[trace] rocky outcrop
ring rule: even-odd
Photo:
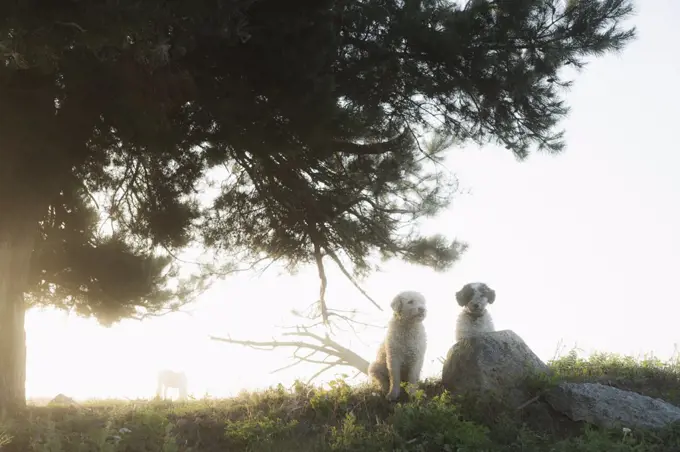
[[[562,383],[546,393],[545,399],[555,410],[564,414],[574,421],[583,421],[606,428],[622,427],[633,428],[659,428],[680,420],[680,408],[664,401],[621,389],[596,383]]]
[[[529,384],[533,376],[550,372],[548,368],[518,335],[509,329],[488,333],[458,341],[449,351],[442,372],[442,385],[453,394],[479,394],[501,400],[507,405],[518,407],[536,395]]]
[[[501,404],[504,408],[541,408],[550,418],[549,411],[569,422],[587,423],[606,428],[643,428],[656,429],[680,421],[680,408],[662,400],[598,383],[578,383],[562,382],[555,386],[547,386],[538,382],[536,376],[551,374],[550,370],[517,334],[510,330],[503,330],[461,340],[449,350],[442,372],[442,385],[453,394],[472,395],[475,400],[490,401],[487,405]]]

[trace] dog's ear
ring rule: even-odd
[[[472,295],[472,290],[470,286],[466,284],[462,289],[457,292],[456,293],[456,298],[457,302],[461,307],[466,305],[469,302]]]
[[[402,308],[403,304],[403,300],[401,296],[397,295],[393,300],[391,303],[391,307],[393,311],[397,313],[401,313]]]
[[[487,300],[489,304],[492,304],[495,300],[496,295],[494,290],[493,290],[489,288],[487,292]]]

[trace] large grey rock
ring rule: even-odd
[[[530,378],[538,374],[548,374],[549,369],[518,335],[510,330],[502,330],[460,340],[449,350],[442,372],[442,385],[453,394],[464,393],[480,394],[492,397],[508,405],[518,407],[536,395],[528,384]]]
[[[561,412],[574,421],[583,421],[607,428],[623,427],[634,428],[659,428],[676,421],[680,420],[680,408],[664,401],[621,389],[596,383],[562,383],[546,393],[545,399],[555,410]]]

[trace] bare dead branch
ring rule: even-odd
[[[297,360],[290,364],[274,370],[270,372],[271,374],[279,372],[293,367],[298,365],[303,362],[304,362],[305,359],[309,358],[316,353],[317,353],[317,351],[313,351],[304,357],[300,358],[296,356],[297,350],[294,354],[294,357],[298,359]]]
[[[352,367],[362,373],[367,374],[369,362],[359,355],[338,343],[326,335],[325,337],[308,331],[303,327],[299,327],[297,331],[282,334],[287,337],[295,337],[302,338],[302,340],[283,341],[283,340],[260,341],[242,340],[209,336],[212,340],[240,345],[259,350],[268,351],[283,347],[294,348],[292,356],[294,363],[275,370],[272,373],[293,367],[303,362],[328,366],[347,366]],[[313,358],[316,352],[327,356],[321,359]],[[298,355],[301,350],[306,350],[310,352],[303,356]],[[329,363],[328,358],[336,358]]]
[[[359,325],[367,327],[378,328],[385,328],[381,325],[377,325],[359,321],[349,316],[343,315],[338,313],[333,310],[329,310],[329,317],[334,317],[338,318],[348,324],[356,334],[356,331],[353,325]]]
[[[326,349],[325,347],[307,343],[300,341],[279,341],[275,340],[269,341],[259,341],[239,340],[228,338],[222,338],[211,336],[208,337],[212,340],[246,346],[251,348],[270,351],[278,347],[291,347],[312,349],[322,353],[332,354],[333,352]]]
[[[310,384],[314,379],[319,377],[320,375],[336,366],[335,364],[331,364],[323,368],[317,372],[311,377],[308,379],[307,383]]]

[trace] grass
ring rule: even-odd
[[[453,398],[443,391],[438,381],[425,381],[410,402],[391,405],[369,387],[351,387],[341,380],[336,380],[326,390],[297,382],[289,391],[281,386],[260,392],[244,393],[235,398],[220,400],[205,399],[185,402],[147,401],[128,402],[110,401],[87,402],[77,407],[29,407],[24,418],[0,427],[0,451],[5,452],[124,452],[318,451],[456,451],[589,452],[612,451],[617,452],[680,451],[680,426],[673,425],[662,431],[641,431],[603,430],[573,422],[554,412],[540,398],[520,410],[503,408],[490,400]],[[583,359],[571,353],[549,363],[555,374],[550,380],[536,381],[536,393],[558,381],[595,381],[661,398],[680,406],[680,363],[602,354]]]

